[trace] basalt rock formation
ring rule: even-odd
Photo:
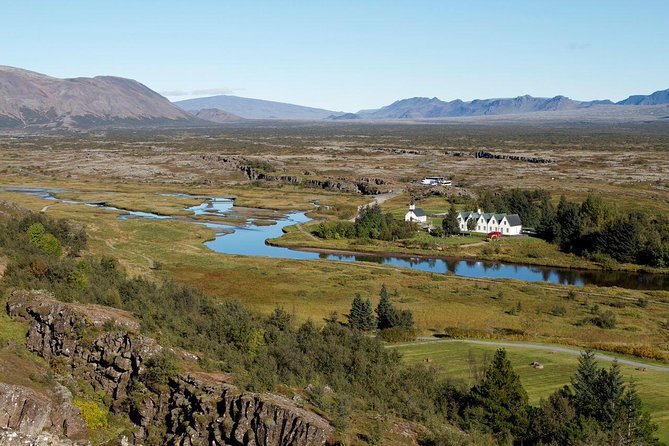
[[[219,163],[225,169],[238,171],[242,173],[251,181],[262,181],[298,185],[305,187],[336,191],[350,193],[359,193],[365,195],[375,195],[385,193],[390,191],[385,180],[378,178],[360,178],[354,179],[341,177],[335,178],[325,178],[321,179],[311,178],[304,178],[295,175],[277,174],[259,169],[253,164],[242,158],[211,155],[202,155],[203,160]],[[310,176],[314,173],[306,171],[302,174],[306,176]]]
[[[547,158],[531,157],[503,154],[497,154],[481,150],[474,152],[462,152],[458,151],[452,152],[447,151],[444,153],[457,157],[467,157],[472,156],[478,159],[486,159],[505,160],[518,161],[536,164],[544,164],[555,163],[555,161]]]
[[[296,406],[291,400],[276,395],[242,392],[223,377],[201,373],[184,373],[169,377],[167,383],[159,390],[147,384],[145,377],[148,359],[164,349],[152,339],[138,333],[139,326],[129,313],[95,305],[65,304],[38,292],[15,291],[11,296],[7,305],[8,312],[12,318],[23,318],[29,321],[29,333],[26,340],[27,348],[48,360],[57,360],[68,365],[73,375],[90,383],[96,391],[104,393],[112,411],[117,412],[127,411],[131,420],[137,426],[132,441],[138,444],[217,445],[290,445],[303,446],[324,444],[332,431],[327,421],[315,414]],[[186,359],[195,356],[184,352],[176,352]]]

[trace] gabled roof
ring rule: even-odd
[[[426,216],[425,212],[422,209],[418,208],[417,208],[412,211],[417,217],[419,217]]]
[[[518,226],[522,225],[521,219],[520,218],[518,214],[508,214],[510,215],[506,215],[507,221],[508,221],[510,226]]]
[[[518,214],[503,214],[485,213],[481,214],[474,212],[467,211],[465,212],[459,212],[458,215],[463,221],[467,221],[470,218],[476,220],[478,220],[481,216],[487,224],[488,224],[493,216],[498,223],[506,217],[506,218],[510,226],[517,226],[522,225],[521,219]]]

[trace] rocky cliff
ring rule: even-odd
[[[153,340],[138,333],[138,324],[128,313],[94,305],[66,304],[50,298],[42,293],[18,291],[12,294],[7,305],[8,313],[14,318],[23,318],[29,321],[29,333],[26,340],[27,348],[48,360],[64,363],[75,377],[88,381],[97,392],[104,393],[112,411],[127,411],[136,428],[132,441],[138,444],[223,445],[291,445],[302,446],[324,444],[332,432],[327,421],[315,414],[296,406],[291,400],[275,395],[243,392],[219,376],[201,373],[183,373],[170,377],[160,390],[148,385],[145,379],[148,359],[164,349]]]

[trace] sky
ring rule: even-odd
[[[383,106],[399,99],[418,96],[435,97],[445,100],[519,96],[525,94],[548,97],[561,94],[578,100],[607,99],[619,100],[633,94],[646,94],[669,88],[669,0],[633,0],[488,0],[306,0],[302,1],[148,0],[60,0],[0,0],[0,64],[24,68],[60,78],[105,75],[133,78],[173,100],[220,94],[231,94],[350,112]]]

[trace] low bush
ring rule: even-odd
[[[93,431],[106,428],[108,425],[108,417],[109,413],[106,407],[103,406],[94,401],[80,400],[74,399],[73,404],[74,406],[79,408],[83,420],[89,430]]]
[[[601,328],[607,329],[611,329],[615,328],[617,321],[615,315],[612,311],[608,310],[603,312],[599,312],[590,320],[593,324]]]

